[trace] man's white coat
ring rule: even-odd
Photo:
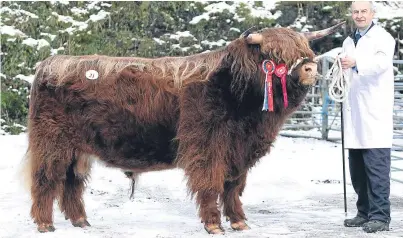
[[[393,58],[395,46],[395,41],[390,34],[385,31],[382,27],[375,25],[358,41],[356,47],[354,41],[351,37],[347,37],[343,43],[342,51],[349,56],[355,58],[358,73],[352,69],[346,69],[344,72],[350,82],[350,88],[347,99],[343,104],[344,138],[345,148],[391,148],[393,139],[393,117],[394,95],[394,87]]]

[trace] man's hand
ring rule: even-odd
[[[356,62],[354,58],[347,56],[345,57],[340,59],[341,61],[342,69],[346,69],[351,68],[355,66],[356,66]]]

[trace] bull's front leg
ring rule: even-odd
[[[218,198],[223,196],[225,179],[228,168],[229,151],[231,148],[231,134],[228,127],[224,104],[220,95],[214,95],[217,91],[214,85],[211,89],[206,87],[206,83],[195,83],[189,85],[184,89],[181,97],[180,114],[176,138],[179,142],[178,146],[177,165],[184,170],[186,176],[188,181],[187,186],[190,193],[196,197],[196,201],[199,211],[199,215],[207,232],[211,234],[217,234],[225,232],[221,225],[221,213],[218,206]]]
[[[224,193],[222,198],[224,215],[231,223],[231,227],[235,230],[246,230],[251,228],[245,223],[246,217],[243,210],[242,205],[240,198],[245,187],[247,174],[246,172],[237,179],[232,181],[226,181],[224,185]]]
[[[182,165],[185,171],[185,174],[188,179],[187,184],[190,193],[196,196],[196,201],[201,221],[204,225],[205,230],[210,234],[217,234],[224,233],[224,230],[221,225],[221,213],[218,206],[218,197],[223,195],[224,189],[224,166],[221,165],[221,161],[206,157],[195,156],[188,160],[182,161],[181,165]]]
[[[219,195],[218,193],[213,191],[204,190],[198,192],[197,197],[197,203],[199,206],[199,215],[206,231],[210,234],[220,234],[224,233],[224,229],[221,225],[221,214],[218,208],[217,200]]]
[[[194,144],[186,146],[186,150],[182,147],[185,144],[181,144],[180,149],[183,153],[179,158],[178,163],[179,167],[183,168],[187,179],[187,187],[193,198],[195,196],[201,222],[204,223],[204,227],[208,233],[213,234],[223,233],[225,231],[221,226],[221,214],[218,208],[218,197],[224,193],[224,181],[226,168],[224,160],[218,157],[213,155],[216,150],[208,150],[205,148],[199,148],[192,145]]]

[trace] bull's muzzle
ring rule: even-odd
[[[307,63],[301,66],[299,74],[300,78],[300,83],[304,85],[313,85],[316,83],[317,77],[316,78],[317,72],[317,64],[315,63],[310,63],[312,62],[308,63]]]

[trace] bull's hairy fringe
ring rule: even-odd
[[[148,58],[132,57],[111,57],[100,55],[78,56],[56,55],[48,58],[39,65],[36,72],[36,79],[44,79],[44,75],[52,75],[55,80],[54,84],[57,86],[63,85],[72,80],[85,82],[85,72],[89,70],[94,70],[98,71],[99,76],[98,80],[108,79],[117,74],[128,67],[151,74],[156,78],[162,80],[172,81],[175,88],[180,88],[188,82],[197,81],[205,81],[210,79],[212,75],[223,67],[228,67],[234,77],[234,81],[230,89],[242,98],[243,94],[250,85],[252,78],[256,78],[258,75],[259,54],[263,53],[267,57],[274,60],[278,63],[284,63],[289,67],[301,57],[313,57],[314,55],[309,46],[308,42],[299,35],[292,32],[288,29],[276,28],[272,28],[262,33],[264,36],[264,41],[261,46],[254,46],[248,45],[245,39],[241,38],[235,40],[225,47],[211,52],[198,54],[182,57],[165,57],[152,59]]]
[[[73,79],[79,81],[85,81],[85,73],[89,70],[94,70],[98,72],[99,76],[98,80],[107,79],[114,75],[118,74],[123,70],[129,67],[139,71],[147,72],[160,79],[172,80],[176,88],[182,87],[184,82],[190,79],[195,80],[207,80],[209,75],[218,68],[225,52],[222,50],[212,52],[199,54],[185,57],[168,57],[153,59],[141,58],[133,57],[129,58],[101,56],[74,56],[58,55],[50,57],[41,63],[37,68],[35,77],[38,79],[46,78],[45,75],[50,75],[57,80],[56,86],[61,86]]]

